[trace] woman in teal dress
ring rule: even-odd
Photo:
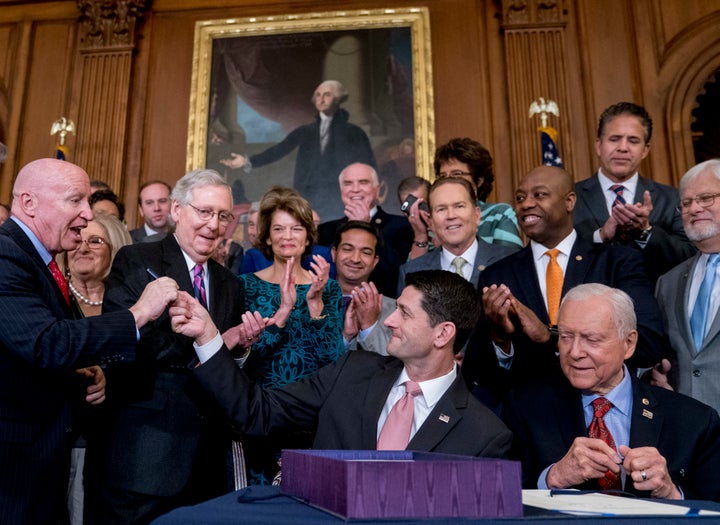
[[[274,318],[274,323],[267,327],[253,346],[244,368],[250,377],[264,387],[280,387],[314,373],[321,367],[334,361],[345,351],[342,339],[341,289],[337,282],[328,278],[330,267],[328,262],[320,256],[314,256],[310,271],[303,269],[300,263],[303,257],[309,255],[317,233],[309,203],[291,188],[274,187],[261,199],[256,245],[273,264],[269,267],[255,273],[240,275],[244,288],[246,309],[256,311],[266,318]],[[313,429],[306,433],[275,436],[269,441],[245,436],[244,445],[250,483],[268,483],[277,469],[276,455],[281,448],[305,448],[311,446]],[[273,455],[268,462],[268,451]]]

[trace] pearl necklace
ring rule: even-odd
[[[68,281],[69,286],[74,295],[82,301],[87,304],[91,306],[101,306],[103,302],[102,300],[98,301],[92,301],[87,298],[80,293],[73,285],[71,281]]]

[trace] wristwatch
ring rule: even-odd
[[[644,242],[648,240],[650,236],[652,228],[652,225],[648,225],[648,227],[642,230],[637,240]]]
[[[429,242],[427,241],[414,241],[414,245],[419,248],[426,248],[429,246]]]

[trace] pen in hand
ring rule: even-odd
[[[146,268],[146,272],[149,274],[152,279],[152,280],[156,280],[160,278],[154,271],[149,268]]]

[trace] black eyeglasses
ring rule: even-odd
[[[198,217],[203,221],[210,221],[217,214],[220,223],[227,224],[232,221],[234,217],[232,213],[225,211],[217,212],[213,210],[209,209],[201,209],[196,207],[190,203],[187,205],[194,209]]]
[[[713,205],[716,197],[720,196],[720,191],[719,193],[707,194],[702,194],[695,197],[681,200],[680,205],[677,209],[680,214],[688,213],[691,206],[694,201],[700,206],[704,208],[707,208]]]
[[[459,170],[452,170],[454,171],[446,172],[440,172],[438,175],[439,178],[453,177],[472,176],[472,173],[468,172],[464,172]]]
[[[99,250],[105,245],[107,241],[101,237],[97,236],[92,236],[87,239],[82,239],[81,243],[85,243],[89,249],[95,250]]]

